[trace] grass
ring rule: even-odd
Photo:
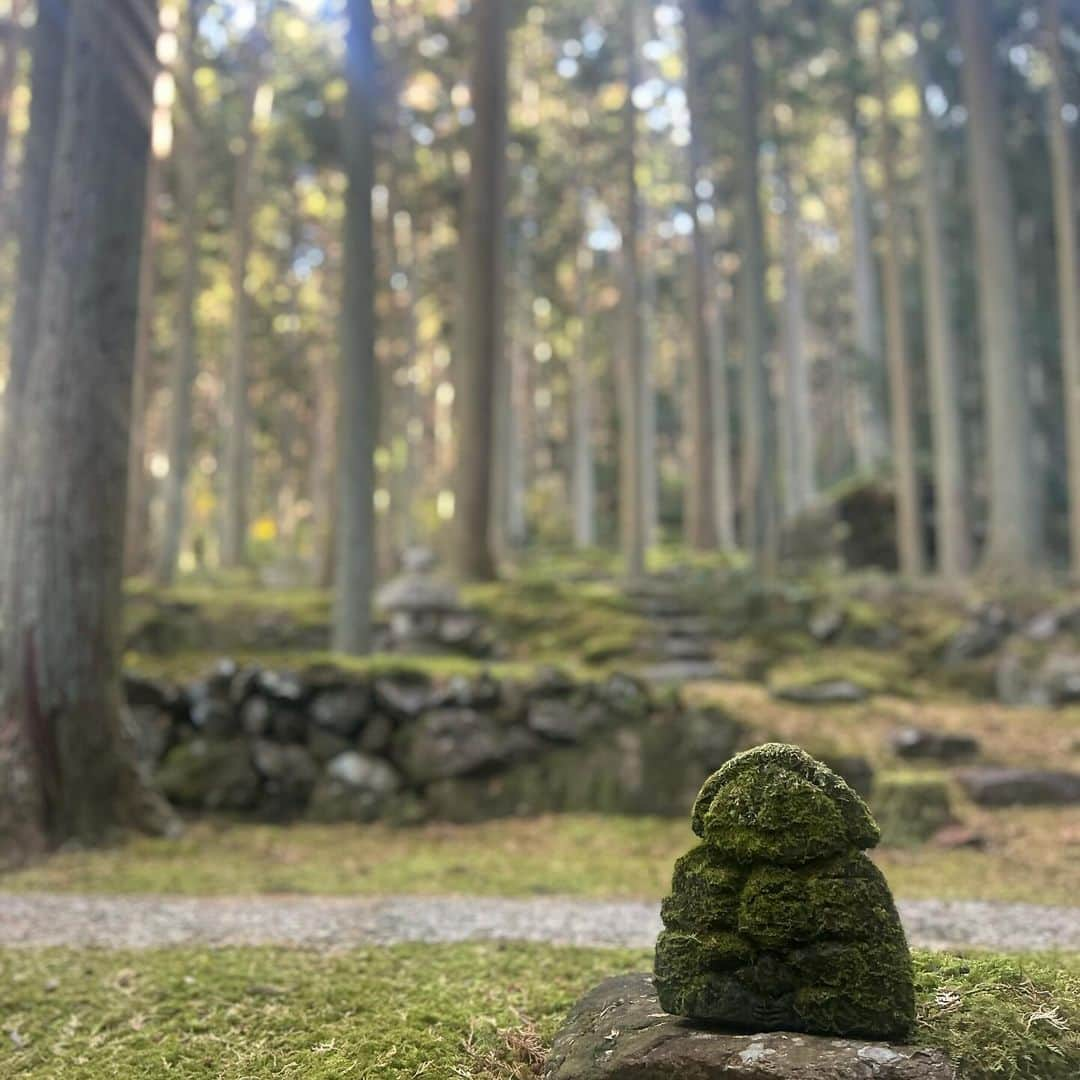
[[[0,954],[0,1078],[91,1080],[107,1077],[238,1078],[287,1077],[398,1080],[471,1078],[518,1080],[540,1076],[545,1048],[574,999],[604,977],[649,967],[649,953],[517,945],[406,946],[331,954],[276,949],[115,952],[64,950],[8,950]],[[1056,969],[1035,958],[973,957],[965,959],[916,954],[920,1006],[916,1040],[952,1052],[964,1080],[1074,1080],[1080,1060],[1080,958],[1056,957]]]
[[[396,894],[565,895],[659,900],[668,890],[673,861],[693,844],[688,823],[658,819],[567,815],[459,826],[437,824],[402,831],[383,826],[297,824],[290,827],[199,822],[177,840],[139,838],[121,846],[94,852],[68,851],[0,879],[0,890],[215,895],[294,893],[350,895]],[[1080,812],[1029,809],[984,816],[991,846],[988,851],[947,851],[931,847],[874,851],[897,896],[904,898],[978,899],[1075,905],[1080,852]]]

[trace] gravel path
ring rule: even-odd
[[[561,898],[511,899],[464,897],[293,898],[289,897],[199,898],[0,893],[0,946],[38,946],[55,945],[127,948],[191,945],[280,945],[327,948],[408,942],[445,943],[478,940],[508,940],[596,946],[651,947],[660,926],[657,904],[637,902],[608,902]],[[1080,950],[1080,909],[985,902],[930,901],[900,902],[901,914],[912,945],[934,948],[973,946],[1018,950],[1059,949]]]

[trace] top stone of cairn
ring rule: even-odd
[[[670,1013],[756,1032],[776,1030],[891,1039],[906,1034],[915,1020],[911,955],[886,881],[863,851],[876,845],[880,833],[865,803],[840,777],[796,747],[770,743],[736,756],[705,783],[694,806],[692,825],[703,842],[676,862],[672,892],[661,909],[665,928],[657,942],[654,976],[662,1007]]]

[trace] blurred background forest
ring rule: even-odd
[[[964,576],[983,559],[1010,571],[1069,565],[1069,507],[1080,490],[1080,363],[1078,359],[1075,168],[1080,17],[1075,3],[773,0],[763,3],[476,4],[455,0],[380,0],[357,32],[371,35],[373,313],[378,411],[343,417],[338,438],[347,155],[340,136],[348,98],[345,5],[321,0],[166,1],[162,6],[141,270],[126,569],[168,583],[178,574],[257,565],[267,580],[331,583],[341,457],[371,444],[373,531],[379,577],[391,575],[403,547],[422,543],[443,551],[466,576],[486,575],[502,559],[529,547],[620,546],[635,574],[650,543],[748,551],[771,563],[819,531],[821,503],[863,497],[874,515],[897,503],[895,551],[872,556],[908,572]],[[10,325],[15,295],[19,177],[30,117],[31,2],[9,0],[0,70],[4,228],[0,320]],[[489,267],[468,242],[470,213],[478,231],[499,239]],[[475,472],[492,467],[491,489],[477,504]]]

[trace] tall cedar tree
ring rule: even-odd
[[[472,10],[474,61],[471,90],[474,116],[471,150],[471,171],[466,194],[461,242],[464,262],[463,321],[455,402],[458,454],[453,549],[454,569],[464,579],[489,580],[495,577],[492,509],[497,369],[504,361],[505,263],[507,160],[507,78],[509,5],[502,0],[475,0]]]
[[[984,562],[988,572],[1021,577],[1034,568],[1040,549],[1041,531],[1037,517],[1031,441],[1031,415],[1017,286],[1019,273],[1012,188],[1007,165],[992,19],[983,0],[955,0],[962,49],[965,98],[969,116],[969,156],[974,205],[982,362],[986,399],[990,523]]]
[[[371,197],[374,180],[374,133],[378,86],[373,38],[374,16],[370,0],[350,0],[346,57],[348,90],[344,137],[347,184],[345,221],[341,367],[339,388],[337,557],[334,596],[333,647],[340,652],[359,655],[370,651],[372,634],[372,596],[374,573],[374,456],[378,413],[375,344],[375,267]]]
[[[142,782],[124,713],[121,684],[121,593],[127,459],[134,349],[138,272],[148,156],[157,21],[155,0],[80,0],[69,9],[41,276],[37,340],[20,392],[16,436],[21,460],[9,494],[10,527],[3,636],[4,687],[0,720],[0,848],[25,852],[73,839],[95,843],[120,827],[162,828],[169,820],[165,806]],[[35,49],[37,62],[54,66],[61,36],[48,23]]]

